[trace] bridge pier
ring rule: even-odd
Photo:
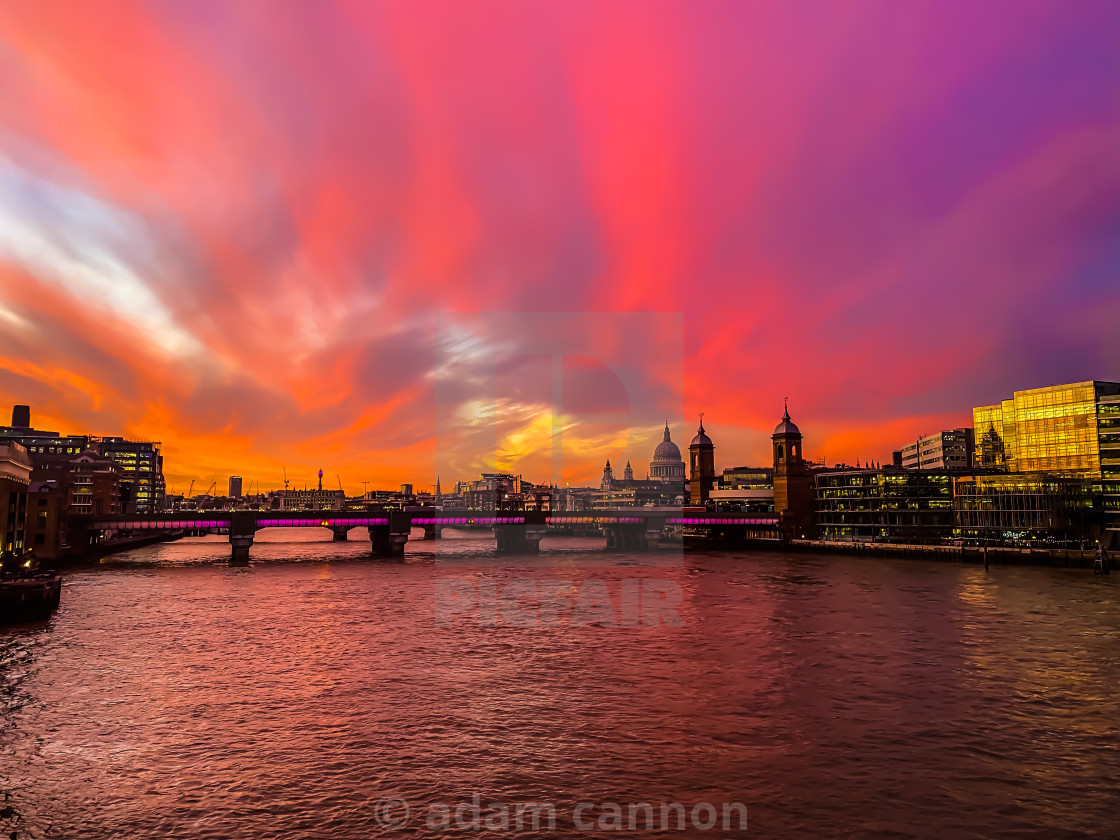
[[[231,553],[230,566],[245,566],[249,564],[249,553],[252,546],[257,528],[255,513],[236,511],[231,513],[231,517],[229,529],[229,539],[231,546]]]
[[[502,527],[496,525],[493,529],[496,541],[496,550],[498,554],[515,553],[523,553],[525,544],[521,534],[512,527],[508,526]]]
[[[542,526],[536,527],[529,525],[525,529],[524,533],[525,549],[526,553],[533,554],[539,554],[539,547],[541,539],[547,534],[547,526]]]
[[[409,532],[411,528],[411,516],[407,513],[394,511],[389,514],[389,523],[384,526],[368,526],[368,532],[371,540],[373,557],[403,560],[405,545],[409,537]]]
[[[606,549],[620,551],[638,551],[657,550],[661,539],[661,529],[647,527],[643,525],[616,525],[604,524],[602,529],[606,538]]]
[[[350,526],[328,526],[332,533],[332,541],[348,541],[348,533],[350,529]]]
[[[255,539],[251,536],[230,536],[231,552],[230,566],[245,566],[249,565],[250,549]]]
[[[547,526],[532,524],[526,525],[518,524],[494,526],[494,532],[497,544],[497,554],[538,554],[540,542],[547,532]]]
[[[423,525],[424,535],[423,540],[436,540],[442,538],[442,525],[439,524]]]

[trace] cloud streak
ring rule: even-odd
[[[705,410],[721,466],[766,460],[769,434],[787,394],[811,454],[882,459],[914,435],[968,422],[971,407],[1044,382],[1119,377],[1120,257],[1120,60],[1113,41],[1120,19],[1115,3],[1021,3],[1011,12],[962,3],[760,4],[721,3],[315,4],[112,2],[75,6],[40,0],[7,4],[0,34],[0,400],[32,403],[43,426],[163,439],[172,483],[252,473],[267,487],[289,473],[339,472],[348,488],[458,478],[487,464],[513,465],[535,479],[593,480],[605,457],[644,465],[666,415],[686,443],[696,411]],[[559,411],[524,364],[495,381],[487,371],[531,352],[542,336],[510,327],[500,336],[485,313],[659,313],[679,320],[648,329],[587,318],[577,354],[615,364],[633,405],[626,434]],[[476,405],[503,416],[500,430],[473,423]],[[586,400],[610,400],[610,388],[589,378]],[[562,475],[547,443],[562,428]]]

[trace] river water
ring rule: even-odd
[[[0,838],[335,838],[460,836],[713,837],[1120,837],[1120,714],[1118,656],[1120,575],[1097,579],[1085,571],[956,565],[918,561],[760,553],[620,554],[592,551],[602,540],[546,539],[540,557],[497,561],[488,535],[449,532],[441,542],[409,542],[405,563],[369,562],[367,541],[331,544],[325,528],[260,533],[250,568],[229,569],[225,537],[196,538],[127,552],[67,576],[60,610],[48,625],[0,631]]]

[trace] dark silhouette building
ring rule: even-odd
[[[703,425],[701,412],[699,428],[696,435],[692,440],[689,447],[690,457],[690,503],[694,506],[701,506],[706,505],[716,478],[714,459],[714,444],[706,434]]]
[[[603,490],[608,490],[612,488],[615,482],[611,465],[609,459],[608,459],[605,464],[601,480],[600,489]]]
[[[781,421],[775,429],[772,437],[774,464],[774,510],[781,518],[781,528],[785,538],[812,538],[815,534],[815,496],[812,472],[804,459],[801,433],[789,416],[787,404]]]
[[[646,479],[635,479],[631,462],[627,460],[620,479],[616,476],[609,460],[605,463],[599,489],[590,492],[591,506],[597,509],[630,506],[663,505],[681,505],[685,497],[685,466],[678,448],[671,440],[669,427],[666,421],[663,439],[655,448]]]
[[[67,463],[88,450],[101,457],[112,459],[120,466],[122,512],[143,514],[154,513],[163,509],[165,489],[162,455],[159,442],[130,440],[117,436],[63,435],[56,431],[41,430],[30,427],[30,411],[21,411],[26,406],[16,406],[13,410],[13,421],[26,421],[27,425],[0,426],[0,440],[14,440],[25,446],[35,466],[39,467],[52,463]]]

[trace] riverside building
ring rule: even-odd
[[[953,489],[949,470],[925,471],[899,469],[892,466],[887,468],[829,470],[818,472],[815,477],[817,516],[817,527],[821,539],[832,541],[874,541],[916,544],[939,543],[950,535],[953,525]]]
[[[1034,540],[1075,542],[1099,538],[1114,545],[1120,533],[1120,383],[1094,380],[1018,391],[1000,403],[974,408],[975,466],[1017,478],[1002,480],[978,477],[969,481],[959,481],[960,538],[1021,543]],[[1055,523],[1053,528],[1042,527],[1045,521]],[[1023,514],[1016,521],[1016,510]]]
[[[968,471],[973,465],[973,429],[968,427],[944,431],[931,435],[924,435],[901,450],[899,465],[906,469]]]
[[[19,556],[24,552],[28,489],[32,467],[32,463],[25,446],[13,441],[0,441],[0,558],[4,555]]]

